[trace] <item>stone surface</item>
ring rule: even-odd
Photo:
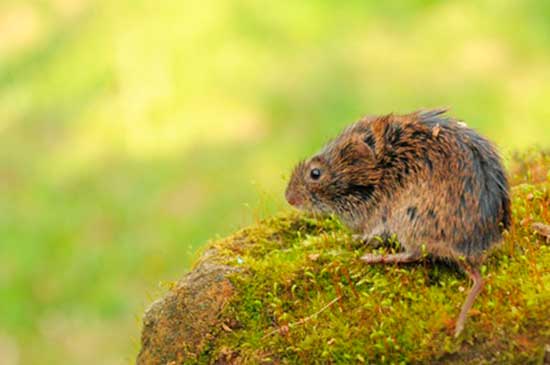
[[[165,297],[154,302],[147,311],[144,317],[140,352],[137,359],[137,364],[180,364],[191,358],[196,358],[212,335],[212,330],[216,329],[221,325],[218,321],[219,314],[233,294],[234,288],[225,275],[236,271],[238,269],[232,267],[218,264],[212,262],[213,253],[206,253],[196,267],[182,279],[175,286]]]

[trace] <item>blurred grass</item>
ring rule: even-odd
[[[421,107],[450,106],[453,114],[496,141],[505,153],[532,145],[550,146],[550,4],[538,1],[423,1],[347,2],[184,1],[2,0],[0,10],[0,356],[6,363],[113,364],[130,362],[136,351],[140,314],[158,291],[158,282],[177,279],[193,259],[194,252],[209,238],[224,234],[283,207],[284,178],[295,161],[310,154],[344,126],[365,114],[412,111]]]

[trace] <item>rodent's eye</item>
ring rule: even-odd
[[[310,171],[310,175],[311,179],[316,180],[318,180],[321,176],[321,170],[318,168],[314,168]]]

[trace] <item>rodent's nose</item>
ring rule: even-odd
[[[287,192],[285,195],[287,200],[289,204],[293,206],[297,206],[301,205],[302,201],[302,199],[296,194],[291,192]]]

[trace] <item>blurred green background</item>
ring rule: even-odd
[[[162,283],[177,279],[188,269],[198,250],[210,238],[223,235],[285,207],[282,191],[293,163],[313,152],[344,126],[365,114],[411,111],[423,107],[450,106],[453,114],[496,141],[504,153],[534,145],[550,146],[550,3],[542,1],[328,1],[184,1],[0,0],[0,364],[131,364],[138,348],[141,313],[164,289]]]

